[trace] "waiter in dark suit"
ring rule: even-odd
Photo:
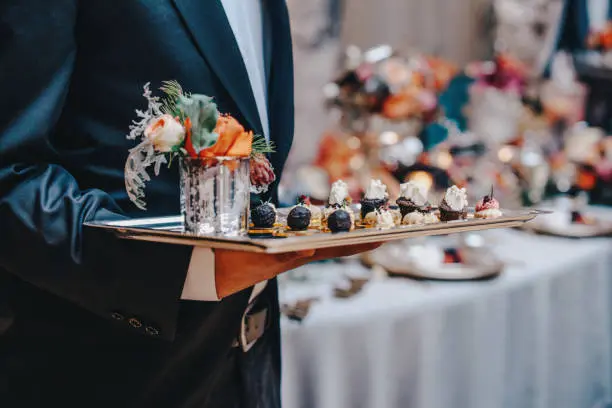
[[[276,143],[277,153],[270,157],[279,177],[292,142],[294,114],[292,53],[288,13],[283,0],[1,0],[0,5],[0,144],[0,408],[53,407],[280,407],[280,359],[279,314],[276,275],[310,261],[361,252],[369,247],[354,247],[273,256],[198,249],[161,244],[123,241],[82,228],[83,221],[141,215],[130,203],[124,190],[123,167],[130,143],[124,138],[135,108],[142,106],[141,90],[144,83],[175,79],[190,91],[214,96],[220,110]],[[148,216],[179,213],[178,176],[172,168],[147,187]]]

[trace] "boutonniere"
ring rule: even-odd
[[[190,158],[204,161],[226,158],[250,158],[250,178],[252,191],[258,193],[265,192],[269,185],[276,179],[272,166],[265,155],[274,152],[274,146],[263,137],[247,130],[232,115],[220,113],[212,97],[200,94],[191,94],[184,91],[177,81],[165,81],[160,89],[164,95],[163,97],[153,95],[148,82],[145,86],[143,95],[148,104],[146,110],[136,110],[137,119],[130,126],[130,132],[127,138],[131,140],[140,140],[139,144],[130,150],[125,167],[125,180],[126,190],[131,201],[140,209],[146,209],[145,194],[144,189],[146,182],[150,181],[149,168],[153,167],[154,174],[158,175],[163,164],[171,165],[174,159]]]

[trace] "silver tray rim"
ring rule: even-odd
[[[538,215],[546,212],[538,210],[526,209],[528,210],[502,210],[504,215],[495,219],[471,219],[422,225],[400,226],[385,230],[370,228],[341,233],[317,233],[309,235],[280,238],[253,238],[246,236],[228,237],[213,235],[197,235],[175,230],[182,225],[182,216],[153,217],[106,221],[102,220],[84,222],[87,227],[107,230],[116,234],[118,238],[163,243],[273,254],[278,253],[389,241],[401,239],[437,235],[441,235],[500,228],[510,228],[519,227],[532,220]]]

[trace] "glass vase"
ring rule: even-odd
[[[250,196],[250,173],[249,158],[218,157],[209,159],[189,158],[181,158],[180,163],[180,181],[181,211],[184,221],[184,228],[185,232],[201,235],[209,235],[238,236],[247,234],[248,213]]]

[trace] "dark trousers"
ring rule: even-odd
[[[280,408],[280,393],[278,373],[275,367],[269,345],[274,342],[267,333],[245,354],[240,348],[234,348],[228,357],[228,363],[220,376],[215,392],[211,397],[211,402],[206,406],[229,408]]]

